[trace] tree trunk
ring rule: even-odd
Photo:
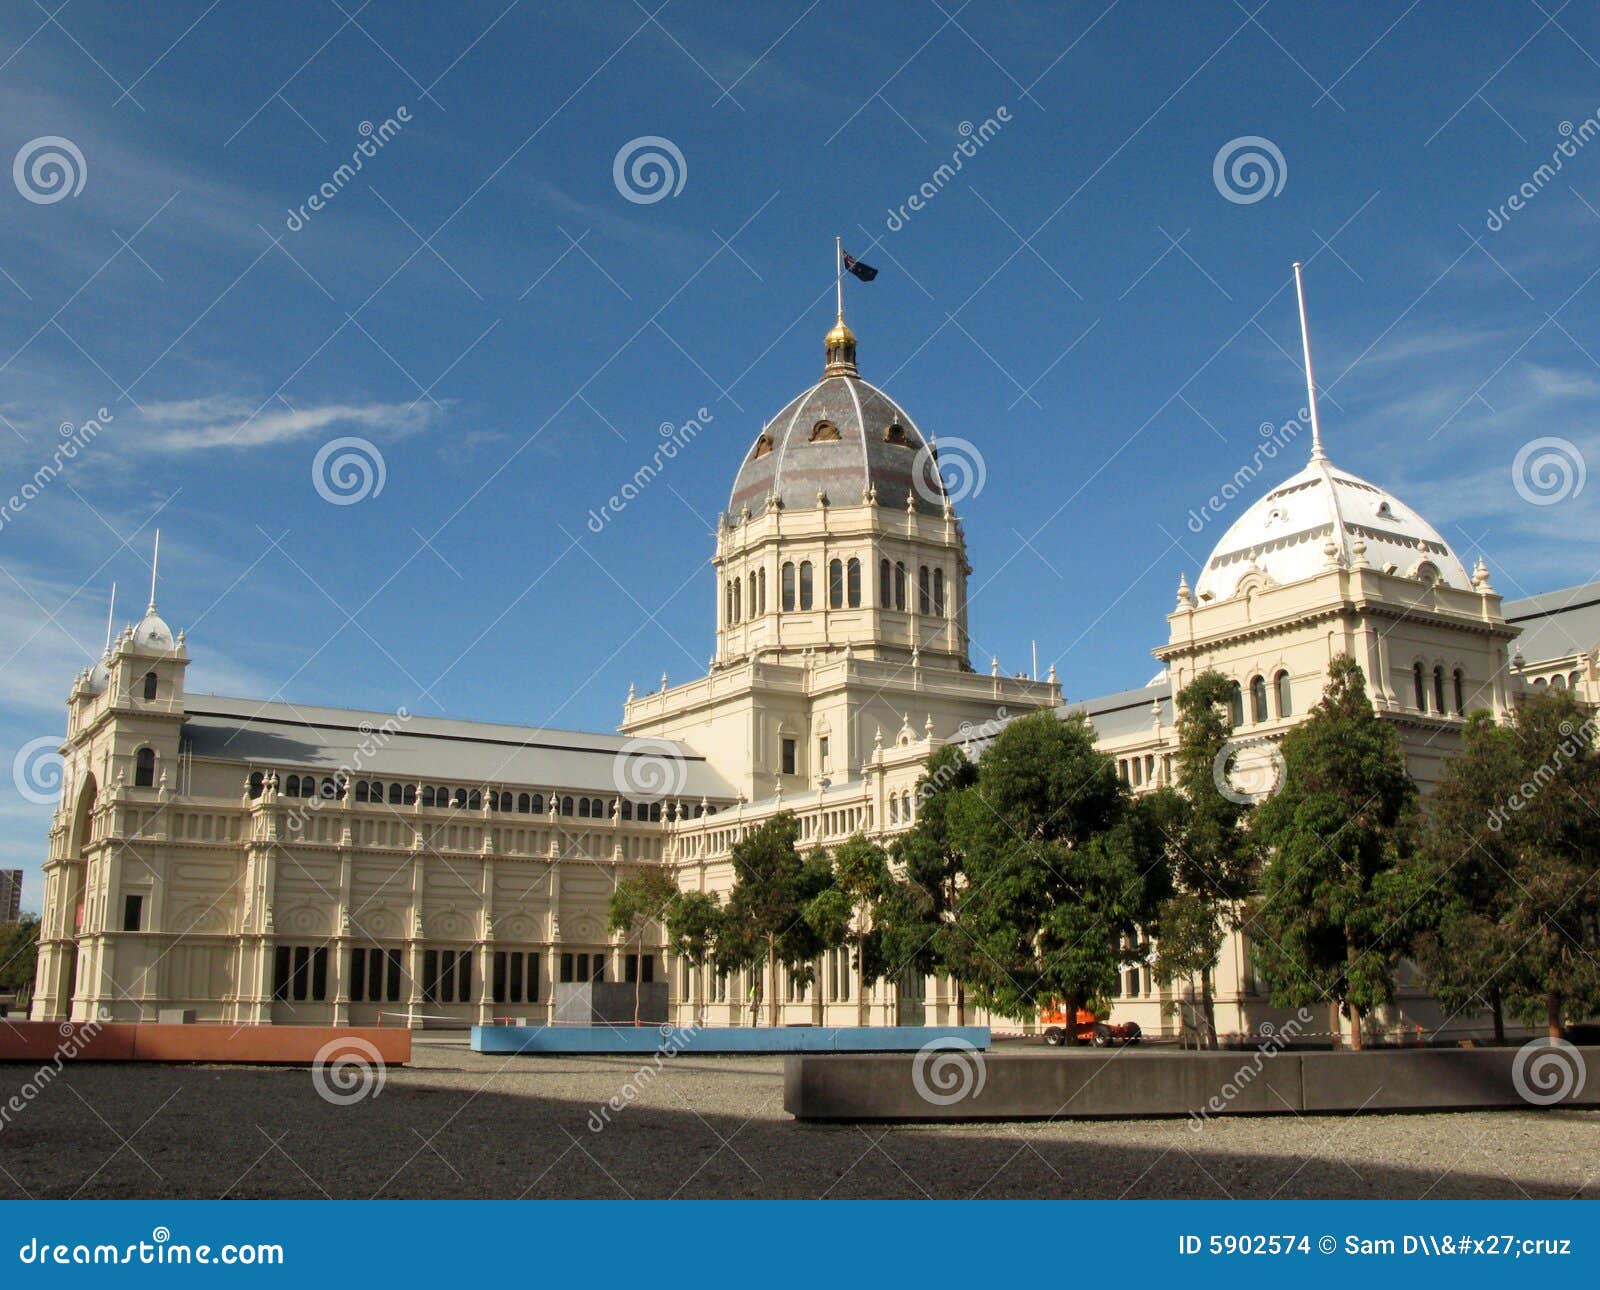
[[[1208,965],[1200,972],[1202,1024],[1199,1046],[1205,1049],[1215,1049],[1217,1045],[1214,1002],[1212,990],[1212,971]]]
[[[957,1025],[965,1026],[966,1022],[966,1003],[964,986],[959,979],[955,983],[956,1017]]]
[[[642,986],[643,976],[643,932],[638,940],[635,959],[635,1001],[633,1024],[637,1027],[640,1023]]]
[[[1336,1049],[1341,1047],[1341,1033],[1343,1021],[1340,1005],[1338,1001],[1332,1001],[1329,1005],[1329,1026],[1331,1038],[1330,1047]]]
[[[1562,995],[1552,992],[1546,995],[1547,1031],[1548,1037],[1552,1039],[1560,1039],[1564,1036],[1561,1015]]]
[[[770,974],[769,1022],[774,1029],[780,1025],[780,1006],[778,972],[778,963],[776,957],[776,937],[769,935],[768,942],[768,969]]]
[[[1063,1013],[1065,1021],[1065,1042],[1069,1045],[1076,1045],[1079,1041],[1079,1037],[1077,1020],[1078,1004],[1076,998],[1068,998],[1063,1001]]]
[[[1352,1001],[1348,1003],[1350,1013],[1350,1031],[1351,1039],[1350,1046],[1353,1052],[1363,1050],[1362,1015],[1360,1007]]]
[[[858,937],[855,948],[856,958],[855,970],[857,989],[857,1025],[863,1027],[870,1024],[870,1011],[868,1001],[864,957],[864,938]]]

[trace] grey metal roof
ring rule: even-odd
[[[1113,738],[1152,731],[1153,722],[1152,703],[1160,702],[1162,727],[1170,729],[1173,723],[1173,712],[1170,682],[1164,680],[1157,684],[1063,704],[1056,712],[1064,717],[1074,712],[1086,713],[1100,738]]]
[[[643,798],[662,795],[661,787],[672,786],[665,796],[693,800],[734,801],[739,794],[688,745],[668,740],[639,740],[617,735],[361,711],[190,693],[185,699],[184,747],[194,756],[256,765],[348,770],[354,775],[419,781],[570,789]],[[640,767],[641,757],[659,761],[660,779],[652,779]]]
[[[1592,582],[1502,603],[1506,620],[1523,629],[1511,648],[1531,664],[1549,659],[1590,652],[1600,645],[1600,582]]]
[[[754,516],[764,510],[768,495],[776,491],[786,509],[814,509],[820,489],[836,505],[860,505],[869,486],[876,486],[879,505],[903,509],[913,488],[914,468],[921,464],[922,487],[916,490],[916,509],[929,514],[942,514],[944,487],[925,454],[918,460],[925,439],[901,407],[885,393],[856,376],[835,376],[826,378],[791,401],[762,430],[735,478],[728,511],[736,519],[747,505]],[[825,421],[839,437],[813,441],[814,430]],[[771,440],[771,449],[757,456],[764,437]],[[894,440],[890,436],[890,427],[901,428]]]

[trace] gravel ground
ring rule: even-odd
[[[410,1067],[390,1070],[380,1094],[346,1106],[324,1101],[304,1068],[71,1065],[0,1125],[0,1197],[819,1197],[1562,1197],[1600,1195],[1600,1111],[1544,1111],[1214,1120],[1199,1132],[1176,1120],[993,1125],[817,1125],[796,1123],[783,1110],[781,1057],[680,1057],[643,1082],[633,1058],[504,1058],[473,1054],[462,1041],[423,1037]],[[31,1066],[0,1065],[0,1108],[37,1073]],[[627,1103],[606,1122],[595,1115],[614,1096]]]

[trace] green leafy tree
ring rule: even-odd
[[[822,854],[821,862],[830,865],[830,885],[811,901],[806,917],[826,949],[849,943],[856,977],[858,1024],[867,1023],[868,943],[873,931],[873,911],[885,891],[891,877],[886,851],[858,832],[836,847],[830,858]]]
[[[1251,807],[1223,794],[1218,780],[1231,769],[1230,743],[1233,738],[1230,704],[1236,683],[1211,669],[1196,676],[1178,697],[1177,778],[1183,804],[1167,808],[1169,853],[1176,893],[1162,910],[1161,937],[1154,962],[1159,980],[1199,979],[1202,1047],[1216,1046],[1214,968],[1228,932],[1237,927],[1243,900],[1249,893],[1255,861],[1245,826]]]
[[[951,805],[950,838],[964,859],[967,881],[956,893],[955,925],[972,948],[962,956],[961,971],[981,1006],[1030,1021],[1045,1003],[1061,1000],[1069,1014],[1114,992],[1122,964],[1153,913],[1147,871],[1162,862],[1142,852],[1146,834],[1131,822],[1128,794],[1109,757],[1095,749],[1092,729],[1080,714],[1065,720],[1047,711],[1011,722],[980,757],[978,781]]]
[[[18,922],[0,926],[0,990],[20,996],[31,995],[36,972],[37,945],[39,934],[39,919],[34,915],[24,914]]]
[[[758,983],[752,1001],[753,1012],[759,997],[762,969],[771,969],[773,987],[769,1000],[769,1024],[777,1026],[780,1020],[780,999],[776,985],[779,967],[787,967],[796,978],[810,980],[813,961],[827,944],[806,915],[810,906],[833,882],[827,856],[815,854],[802,859],[796,847],[800,827],[794,813],[785,811],[771,818],[733,846],[731,858],[734,878],[718,932],[715,955],[719,971],[749,969]]]
[[[895,840],[892,850],[895,865],[873,908],[873,933],[866,943],[869,979],[896,977],[909,969],[925,976],[937,973],[953,977],[957,1024],[966,1024],[966,987],[957,967],[964,959],[965,936],[953,926],[958,891],[965,877],[965,861],[951,834],[951,813],[962,794],[978,782],[978,766],[957,745],[946,745],[930,756],[916,787],[917,808],[915,824]]]
[[[1412,862],[1421,892],[1412,956],[1426,979],[1428,991],[1449,1014],[1487,1009],[1496,1041],[1503,1040],[1506,999],[1525,990],[1518,968],[1518,947],[1510,936],[1511,910],[1519,895],[1515,879],[1519,830],[1505,831],[1501,804],[1509,786],[1521,783],[1522,753],[1517,733],[1481,710],[1467,719],[1460,752],[1444,761],[1438,784],[1426,800],[1424,827]]]
[[[1415,834],[1415,792],[1394,727],[1376,715],[1367,696],[1362,669],[1343,654],[1331,662],[1327,690],[1306,720],[1287,734],[1282,747],[1285,763],[1282,787],[1257,808],[1251,833],[1265,862],[1258,901],[1247,922],[1258,966],[1276,1004],[1292,1007],[1337,1000],[1349,1014],[1352,1048],[1362,1048],[1362,1017],[1392,998],[1398,963],[1407,946],[1408,918],[1420,895],[1407,859]]]
[[[663,869],[651,867],[619,880],[612,892],[609,907],[609,930],[634,944],[636,956],[634,1024],[640,1023],[643,970],[644,940],[652,923],[664,923],[667,912],[679,894],[676,883]]]

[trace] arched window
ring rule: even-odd
[[[1419,712],[1427,712],[1425,680],[1423,665],[1419,662],[1413,665],[1413,679],[1415,706]]]
[[[631,821],[633,818],[634,811],[633,802],[628,799],[622,799],[620,803],[620,809],[619,813],[621,819]]]
[[[343,797],[343,786],[330,777],[326,777],[321,781],[320,794],[324,800],[335,800]]]
[[[1558,690],[1564,690],[1566,686],[1565,678],[1560,674],[1555,674],[1550,680],[1551,688]]]
[[[763,616],[766,612],[766,570],[764,566],[759,570],[757,582],[758,594],[758,604],[757,613]]]
[[[155,773],[156,757],[153,749],[147,746],[137,749],[135,763],[135,778],[134,783],[136,787],[153,787],[155,782]]]
[[[480,790],[474,790],[469,794],[467,803],[468,809],[477,810],[482,810],[482,795]]]
[[[1250,681],[1251,709],[1251,718],[1254,723],[1265,722],[1268,718],[1267,694],[1265,681],[1262,676],[1258,675]]]
[[[1453,695],[1456,715],[1464,717],[1464,676],[1462,668],[1455,668],[1453,674]]]
[[[889,823],[894,824],[899,823],[899,799],[897,795],[891,795],[889,802]]]
[[[148,700],[153,700],[157,697],[158,689],[158,678],[156,672],[152,671],[145,674],[143,681],[143,699]]]
[[[834,609],[844,608],[844,577],[843,562],[837,558],[833,558],[829,564],[829,608]]]
[[[435,789],[431,786],[424,786],[422,790],[422,805],[425,807],[433,807],[435,804]]]
[[[590,799],[580,797],[577,802],[577,813],[579,818],[589,818],[591,814],[590,807]]]
[[[758,605],[757,584],[757,574],[753,571],[748,574],[748,581],[746,603],[747,617],[754,618],[759,614],[760,610]]]
[[[781,604],[783,612],[793,612],[796,607],[796,585],[795,566],[793,562],[785,562],[781,569],[781,586],[782,600]]]
[[[1243,725],[1244,719],[1243,701],[1240,687],[1236,681],[1230,683],[1229,694],[1229,707],[1231,723],[1235,729]]]
[[[1290,677],[1287,671],[1280,671],[1276,676],[1275,681],[1277,708],[1277,714],[1279,718],[1285,718],[1292,714]]]
[[[403,786],[403,805],[414,806],[417,802],[417,785],[408,783]],[[393,795],[393,788],[398,786],[391,786],[391,798]]]
[[[1433,673],[1434,695],[1434,709],[1436,713],[1443,714],[1447,711],[1445,703],[1445,694],[1444,671],[1442,666],[1436,666]]]
[[[903,562],[896,562],[894,570],[894,607],[898,610],[904,610],[906,606],[906,569]]]
[[[405,793],[405,786],[398,781],[390,784],[388,790],[388,803],[394,805],[400,805],[406,800]]]
[[[574,806],[573,797],[566,796],[561,799],[560,808],[560,815],[571,817],[574,813]]]
[[[530,813],[531,807],[531,801],[530,797],[526,792],[518,795],[516,802],[516,811],[519,813]]]
[[[801,561],[799,569],[799,606],[802,611],[807,611],[811,609],[813,604],[813,567],[810,561]]]
[[[880,560],[879,571],[878,608],[888,608],[892,606],[892,568],[891,563],[887,558]]]
[[[917,608],[919,613],[925,615],[931,613],[931,593],[930,572],[928,567],[924,565],[919,568]]]
[[[264,778],[262,772],[257,771],[251,773],[249,777],[249,795],[252,799],[259,798],[263,791]]]
[[[1547,679],[1542,677],[1534,680],[1533,685],[1534,688],[1541,688],[1547,686]]]
[[[542,794],[536,792],[532,797],[531,809],[533,814],[543,814],[545,810],[545,802]]]
[[[359,803],[365,803],[372,800],[372,785],[367,781],[357,781],[354,796],[354,800]],[[379,785],[377,800],[382,801],[381,785]]]
[[[847,602],[850,608],[858,608],[861,604],[861,564],[859,559],[851,558],[847,564]]]
[[[935,568],[933,572],[933,613],[940,618],[944,617],[945,611],[945,582],[943,568]]]
[[[1575,690],[1580,689],[1580,674],[1577,670],[1570,673],[1568,678],[1570,687]]]

